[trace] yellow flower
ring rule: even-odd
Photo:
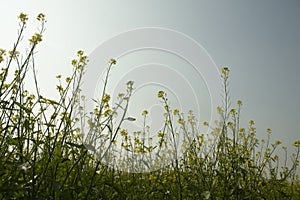
[[[20,13],[20,15],[18,17],[21,22],[25,24],[28,19],[28,15],[23,13]]]
[[[162,98],[165,94],[163,91],[159,91],[157,95],[158,98]]]
[[[220,114],[223,112],[222,108],[218,106],[217,109],[217,113]]]
[[[6,50],[1,48],[0,49],[0,55],[5,55]]]
[[[128,135],[128,131],[124,129],[120,129],[122,130],[120,132],[121,136],[125,136]]]
[[[231,115],[235,115],[236,114],[236,110],[235,109],[231,109],[230,112]]]
[[[1,48],[0,49],[0,63],[4,61],[3,55],[4,57],[6,54],[6,50],[5,50]]]
[[[108,109],[102,114],[106,117],[110,115],[112,114],[110,113],[114,112],[110,109]]]
[[[294,142],[293,146],[298,147],[300,146],[300,140],[298,140]]]
[[[68,84],[71,80],[71,78],[69,77],[68,78],[67,76],[66,81]]]
[[[254,121],[252,120],[249,121],[249,126],[253,126],[254,125]]]
[[[232,122],[228,122],[227,125],[228,127],[232,128],[233,127],[233,123]]]
[[[16,50],[12,50],[8,52],[8,53],[11,58],[15,58],[19,56],[20,52]]]
[[[209,126],[208,122],[204,121],[203,124],[205,126]]]
[[[45,15],[42,13],[41,13],[37,16],[37,20],[41,21],[45,21]]]
[[[288,148],[286,146],[282,146],[282,149],[285,150]]]
[[[104,103],[108,103],[110,99],[110,95],[108,94],[104,94],[102,98],[102,102]]]
[[[6,52],[5,50],[0,48],[0,64],[3,60],[4,61],[3,55],[4,57],[6,55],[5,51]]]
[[[276,145],[280,145],[282,142],[278,140],[276,140],[275,143]]]
[[[237,103],[237,105],[241,106],[242,105],[242,101],[240,100],[238,100]]]
[[[147,110],[143,110],[142,112],[142,116],[146,116],[148,113],[148,111]]]
[[[87,59],[88,57],[87,56],[80,56],[79,62],[80,61],[81,63],[85,63],[89,60]]]
[[[152,181],[153,181],[157,179],[155,175],[151,174],[150,173],[149,180]]]
[[[116,65],[116,60],[112,58],[109,60],[109,64],[112,65]]]
[[[164,184],[166,184],[168,180],[165,178],[162,180],[163,185]]]
[[[56,87],[58,91],[63,91],[63,87],[59,85],[56,86],[58,87]]]
[[[79,57],[83,55],[84,53],[84,51],[83,50],[79,50],[77,53],[77,57],[78,55]]]
[[[229,68],[227,67],[223,67],[222,70],[223,75],[224,74],[228,74],[229,70]]]
[[[177,115],[179,112],[178,108],[177,110],[176,108],[173,112],[174,115]]]
[[[71,63],[74,67],[77,63],[77,60],[75,59],[74,58],[71,62]]]
[[[42,35],[38,33],[36,33],[31,37],[33,38],[29,39],[30,44],[37,44],[42,41]]]
[[[6,53],[6,50],[0,48],[0,63],[4,61],[3,55],[4,57],[6,55],[5,51]]]
[[[160,131],[157,136],[162,138],[163,136],[164,138],[164,133]]]
[[[245,132],[245,129],[244,128],[240,128],[239,131],[240,132]]]
[[[184,122],[182,118],[180,118],[176,121],[181,125],[183,125]]]

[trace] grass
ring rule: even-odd
[[[204,134],[199,131],[199,123],[191,111],[186,116],[175,108],[171,108],[166,93],[160,90],[157,95],[164,107],[164,126],[157,136],[158,140],[154,143],[150,137],[149,128],[147,124],[148,111],[143,111],[144,121],[144,129],[130,134],[124,125],[124,121],[133,119],[125,118],[133,89],[133,81],[128,81],[123,93],[119,94],[118,102],[112,102],[110,95],[105,92],[111,67],[117,63],[112,59],[109,63],[101,97],[91,114],[84,110],[85,99],[80,90],[80,85],[89,60],[83,51],[78,51],[76,59],[72,60],[73,73],[64,79],[57,75],[59,99],[53,99],[41,96],[35,71],[35,49],[42,39],[46,17],[42,14],[37,17],[41,24],[38,32],[29,39],[29,49],[22,57],[17,50],[28,19],[26,14],[20,14],[20,28],[18,37],[11,51],[0,50],[0,63],[2,67],[0,75],[0,189],[0,199],[300,199],[300,184],[296,171],[299,163],[300,141],[293,143],[294,153],[287,155],[287,147],[281,147],[281,141],[271,141],[271,130],[267,129],[268,140],[258,140],[254,121],[250,120],[248,127],[241,127],[239,122],[242,102],[238,100],[235,108],[229,107],[228,81],[229,69],[223,67],[221,75],[224,85],[224,104],[217,108],[220,118],[216,124],[202,123],[211,129],[210,134]],[[36,90],[30,93],[26,88],[25,80],[29,72],[33,72]],[[181,135],[183,142],[181,146],[176,142]],[[116,149],[121,149],[120,154],[111,153]],[[284,157],[277,156],[278,151],[283,151]]]

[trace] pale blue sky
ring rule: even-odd
[[[41,88],[46,89],[49,94],[54,94],[54,76],[59,73],[63,74],[71,71],[70,62],[78,49],[83,49],[89,54],[100,44],[115,35],[135,28],[146,27],[160,27],[172,29],[183,33],[194,39],[205,48],[219,68],[225,65],[231,67],[230,89],[233,102],[240,98],[244,104],[242,115],[244,122],[254,119],[258,128],[258,137],[265,137],[264,130],[270,127],[273,131],[273,138],[282,140],[286,146],[292,144],[293,140],[300,139],[299,131],[300,127],[300,82],[299,78],[300,68],[300,0],[281,1],[277,0],[254,0],[248,1],[244,0],[192,1],[160,1],[156,0],[146,1],[137,0],[133,1],[70,1],[22,1],[11,0],[13,1],[1,1],[0,12],[1,36],[0,47],[10,49],[15,39],[18,26],[16,17],[21,11],[27,13],[32,20],[42,11],[46,14],[48,22],[46,26],[47,30],[44,37],[45,42],[39,47],[40,51],[37,56]],[[32,23],[29,30],[34,30],[36,24]]]

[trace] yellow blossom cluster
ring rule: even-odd
[[[110,95],[108,94],[104,94],[102,98],[102,102],[104,103],[108,103],[110,100]]]
[[[176,115],[180,112],[179,111],[178,109],[174,109],[173,114]]]
[[[4,57],[6,54],[6,50],[0,48],[0,63],[4,61]]]
[[[148,113],[148,111],[147,110],[143,110],[142,112],[142,116],[146,116]]]
[[[157,95],[158,98],[161,98],[165,96],[165,93],[163,91],[159,91]]]
[[[116,60],[112,58],[109,60],[109,64],[112,65],[116,65]]]
[[[30,44],[35,44],[35,45],[42,41],[42,35],[38,33],[36,33],[31,37],[33,38],[29,39]]]
[[[41,13],[37,16],[37,20],[41,21],[45,21],[45,14]]]
[[[20,21],[21,22],[25,24],[28,19],[28,15],[24,13],[20,13],[20,16],[19,14],[18,18]]]

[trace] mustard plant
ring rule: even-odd
[[[77,51],[77,57],[70,62],[74,70],[70,76],[56,75],[58,99],[47,98],[40,89],[35,65],[36,49],[42,40],[45,31],[46,17],[41,13],[36,17],[40,25],[38,31],[26,41],[28,48],[23,54],[20,47],[29,18],[27,14],[21,13],[18,17],[20,26],[16,41],[11,50],[0,49],[0,124],[0,199],[300,199],[300,184],[297,172],[299,161],[300,141],[294,141],[292,155],[288,154],[287,147],[281,145],[281,141],[272,141],[272,129],[266,129],[266,139],[259,139],[253,119],[244,127],[240,122],[240,114],[242,110],[242,101],[238,100],[233,106],[230,98],[228,81],[230,72],[228,67],[222,68],[220,77],[223,81],[223,104],[215,109],[220,118],[213,123],[199,122],[193,112],[183,113],[170,105],[167,95],[164,91],[158,91],[157,96],[164,108],[164,126],[156,133],[151,133],[148,123],[149,111],[142,109],[143,124],[141,129],[131,133],[124,122],[136,120],[131,116],[127,116],[129,103],[134,90],[134,81],[128,81],[124,88],[124,93],[120,93],[115,101],[106,89],[112,67],[118,67],[115,59],[109,60],[100,98],[93,99],[95,105],[92,111],[86,110],[86,99],[80,87],[85,72],[88,68],[88,58],[82,50]],[[35,87],[35,91],[28,91],[27,84],[29,72],[32,72]],[[210,130],[206,133],[200,131],[202,124]]]

